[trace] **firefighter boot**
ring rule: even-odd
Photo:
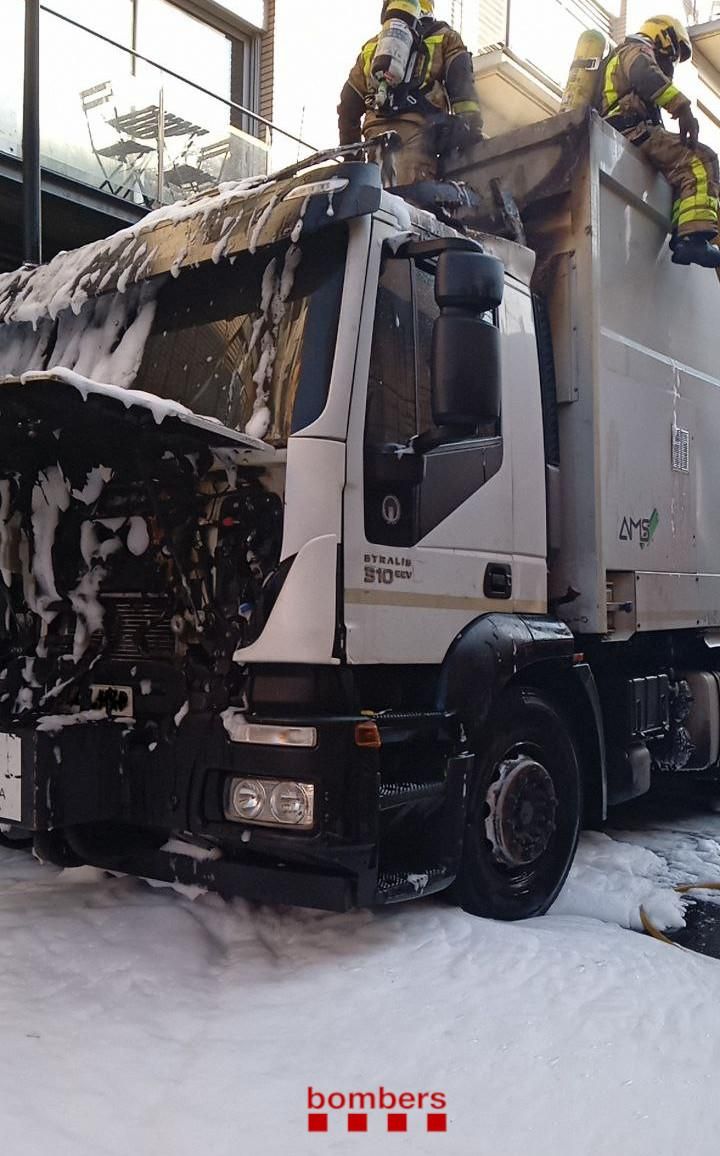
[[[708,268],[720,269],[720,248],[712,244],[709,235],[704,233],[696,233],[675,238],[671,246],[673,251],[672,262],[679,265],[686,265],[695,264]]]

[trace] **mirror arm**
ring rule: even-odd
[[[486,253],[481,244],[468,237],[446,237],[425,241],[409,241],[401,245],[393,256],[416,260],[437,258],[447,251],[468,251]]]
[[[474,435],[477,430],[477,426],[452,426],[446,425],[424,431],[411,439],[410,445],[417,456],[423,456],[434,449],[441,445],[446,445],[454,441],[463,440]]]

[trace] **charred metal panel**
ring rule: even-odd
[[[88,296],[117,291],[159,275],[240,253],[290,239],[296,230],[312,233],[378,210],[382,196],[378,166],[346,163],[340,172],[337,165],[312,170],[310,174],[252,183],[223,193],[217,190],[187,203],[179,213],[174,207],[158,210],[136,226],[69,254],[61,254],[48,265],[33,269],[23,268],[0,277],[0,322],[17,320],[24,303],[32,299],[46,304],[45,313],[52,316],[53,289],[70,277],[75,281],[76,300],[81,305]],[[319,187],[327,181],[327,190],[312,196],[312,186]]]

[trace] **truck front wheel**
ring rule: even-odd
[[[545,913],[558,895],[567,875],[577,847],[582,809],[580,768],[570,729],[552,702],[533,688],[513,688],[503,695],[476,745],[476,767],[471,785],[461,867],[452,895],[466,911],[476,915],[503,920],[517,920]]]

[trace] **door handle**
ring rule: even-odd
[[[486,568],[484,584],[484,594],[487,599],[507,600],[512,597],[512,568],[510,564],[490,563]]]

